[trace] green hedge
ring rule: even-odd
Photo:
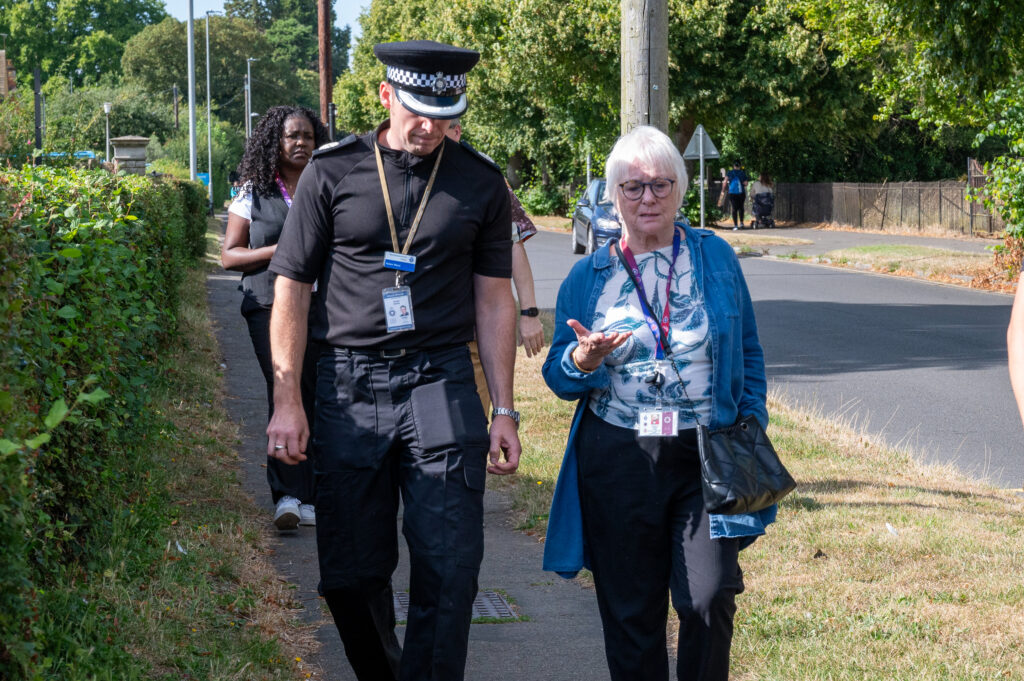
[[[139,177],[115,177],[106,172],[25,167],[0,173],[0,483],[0,657],[0,678],[64,678],[73,668],[81,678],[104,678],[128,652],[87,622],[103,618],[103,605],[76,594],[76,590],[118,568],[113,528],[132,524],[134,533],[153,532],[164,500],[149,488],[147,470],[140,470],[138,453],[159,433],[161,420],[148,409],[147,392],[161,378],[159,357],[166,340],[175,332],[179,285],[186,269],[205,248],[205,194],[196,184]]]

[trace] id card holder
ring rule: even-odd
[[[398,286],[382,290],[387,332],[393,332],[406,331],[415,329],[411,297],[411,292],[409,286]]]
[[[391,251],[385,251],[384,268],[404,272],[414,272],[416,264],[416,256],[398,253]]]
[[[645,409],[639,411],[637,429],[639,437],[673,437],[677,435],[678,423],[678,414],[675,409]]]

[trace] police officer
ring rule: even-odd
[[[312,283],[318,282],[310,333],[325,347],[318,366],[315,440],[312,445],[317,481],[317,537],[322,591],[336,623],[350,661],[360,681],[388,679],[453,681],[463,678],[472,606],[483,549],[482,502],[486,473],[514,473],[521,452],[512,392],[516,313],[511,284],[510,200],[499,169],[473,151],[445,138],[448,122],[466,111],[466,74],[480,57],[476,52],[428,41],[376,44],[374,53],[388,67],[378,97],[391,116],[374,131],[316,152],[302,176],[270,269],[278,275],[271,331],[275,376],[275,412],[268,429],[268,453],[290,463],[305,459],[309,431],[300,401],[299,374]],[[400,493],[404,504],[403,532],[410,551],[411,578],[404,650],[398,646],[390,580],[398,560],[396,519]],[[475,329],[493,403],[490,431],[476,389],[467,344]]]

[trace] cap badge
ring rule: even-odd
[[[434,80],[432,84],[432,90],[435,94],[439,96],[445,89],[446,85],[443,71],[438,71],[434,76]]]

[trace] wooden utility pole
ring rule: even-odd
[[[319,81],[320,103],[320,119],[326,123],[329,119],[329,105],[332,100],[333,81],[332,72],[331,37],[331,0],[318,0],[318,27],[319,49]]]
[[[623,135],[639,125],[650,125],[667,133],[668,119],[668,64],[667,31],[668,21],[667,0],[621,0],[621,43],[620,47],[621,99],[620,130]]]

